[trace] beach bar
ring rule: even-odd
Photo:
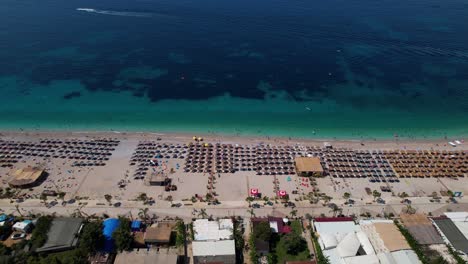
[[[28,188],[37,185],[40,181],[46,174],[44,170],[39,168],[33,167],[28,167],[14,171],[14,178],[8,182],[9,186],[15,188]]]
[[[323,167],[322,167],[320,159],[317,157],[296,157],[295,159],[296,171],[299,176],[312,176],[319,177],[323,176]]]

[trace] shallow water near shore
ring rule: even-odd
[[[213,133],[243,135],[315,138],[386,139],[397,135],[402,138],[427,138],[464,137],[468,134],[468,35],[464,34],[468,5],[462,1],[443,3],[433,1],[385,2],[366,1],[352,2],[335,1],[324,3],[279,0],[250,2],[246,1],[135,1],[62,1],[48,0],[42,2],[5,0],[0,11],[0,77],[0,129],[152,131]]]

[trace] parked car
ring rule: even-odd
[[[42,193],[42,195],[47,196],[56,196],[58,195],[56,191],[52,190],[44,190]]]
[[[12,235],[11,238],[12,240],[16,240],[23,239],[27,236],[26,235],[25,233],[16,233]]]
[[[411,200],[407,199],[403,199],[401,202],[401,203],[410,204],[412,203]]]
[[[254,208],[260,208],[261,206],[259,204],[255,203],[254,205],[253,203],[251,207]]]
[[[379,197],[376,201],[377,201],[377,203],[381,204],[385,204],[385,200]]]
[[[182,206],[182,204],[180,203],[175,203],[177,204],[172,204],[171,207],[177,207],[177,208]]]

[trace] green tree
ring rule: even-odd
[[[297,216],[298,210],[294,209],[290,211],[291,218],[295,218]]]
[[[255,212],[253,208],[250,209],[246,211],[250,214],[251,219],[252,218],[256,216]]]
[[[5,244],[0,243],[0,256],[4,256],[9,255],[11,251],[10,248],[9,248],[5,246],[3,245]]]
[[[314,232],[312,231],[311,233],[313,245],[316,253],[317,264],[330,264],[328,257],[326,257],[323,253],[321,249],[317,238]]]
[[[34,248],[38,248],[44,245],[47,240],[47,234],[50,228],[53,219],[52,216],[42,216],[38,218],[36,225],[32,233],[31,239],[31,243],[33,247]]]
[[[253,231],[253,235],[255,239],[264,241],[268,241],[271,239],[272,233],[272,231],[269,222],[265,221],[263,222],[261,222],[254,227]]]
[[[185,229],[185,225],[183,221],[179,220],[176,225],[176,239],[175,244],[178,248],[179,247],[183,245],[184,245],[185,241],[186,232]]]
[[[381,196],[381,193],[376,190],[374,190],[372,194],[374,198],[374,202],[375,200],[375,199]]]
[[[292,232],[290,233],[285,235],[283,239],[284,240],[284,244],[287,250],[288,254],[295,255],[296,255],[306,249],[307,245],[306,241],[298,234],[296,232]]]
[[[137,200],[141,201],[145,204],[146,204],[149,198],[148,197],[146,193],[141,193],[137,196]]]
[[[57,195],[59,199],[64,200],[64,198],[66,194],[65,192],[59,192]]]
[[[143,221],[147,221],[149,217],[148,218],[148,213],[149,209],[147,208],[140,208],[138,215]]]
[[[130,229],[130,222],[127,218],[123,217],[119,217],[119,225],[112,235],[112,236],[115,241],[116,248],[118,251],[129,250],[130,250],[133,242],[133,236]]]
[[[98,221],[99,222],[91,222],[84,225],[83,230],[81,234],[79,242],[80,242],[79,247],[81,249],[88,253],[95,253],[98,249],[102,247],[104,240],[103,231],[102,233],[103,227],[102,222]]]
[[[22,217],[23,217],[23,215],[20,209],[20,208],[19,204],[15,204],[15,208],[17,213]]]
[[[110,204],[111,204],[112,196],[108,194],[105,194],[104,197],[106,201]]]
[[[342,208],[338,207],[336,204],[332,204],[331,208],[334,216],[338,215],[337,214],[337,213],[341,213],[342,212]]]
[[[343,198],[345,199],[349,199],[351,195],[350,193],[346,192],[343,194]]]
[[[206,209],[202,208],[201,208],[198,214],[199,217],[203,218],[207,218],[208,214],[207,215]]]
[[[45,194],[41,194],[40,197],[40,199],[45,205],[47,201],[47,196]]]

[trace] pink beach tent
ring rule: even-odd
[[[250,195],[253,196],[257,196],[259,192],[258,193],[258,189],[254,188],[251,188],[250,191]]]

